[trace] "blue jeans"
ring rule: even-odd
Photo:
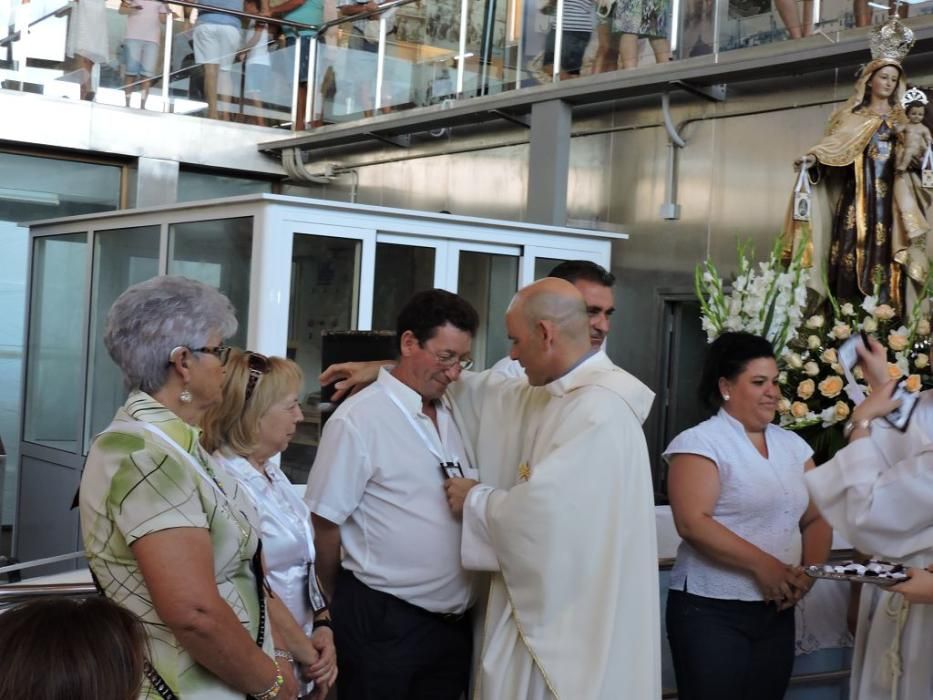
[[[668,594],[666,623],[680,700],[783,700],[794,662],[795,620],[793,608],[778,612],[774,604],[761,602],[713,599],[671,589]]]

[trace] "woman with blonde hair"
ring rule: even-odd
[[[283,602],[304,632],[305,638],[296,642],[300,646],[309,646],[321,657],[306,672],[316,685],[303,688],[305,693],[315,690],[314,697],[324,698],[337,677],[336,655],[329,613],[314,574],[315,554],[310,512],[289,481],[272,459],[287,447],[303,417],[298,396],[304,376],[296,363],[284,358],[267,356],[254,352],[233,350],[228,361],[222,400],[206,413],[203,426],[202,444],[250,496],[259,514],[267,578],[274,594]],[[301,649],[289,649],[297,654]]]

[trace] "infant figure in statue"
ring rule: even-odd
[[[926,163],[926,155],[933,141],[929,128],[923,124],[928,98],[922,91],[916,88],[910,88],[904,95],[903,104],[908,122],[900,128],[896,167],[897,179],[895,187],[906,187],[911,193],[926,221],[928,222],[933,204],[933,192],[924,186],[922,171],[927,168],[931,171],[927,178],[933,178],[933,162]],[[909,277],[919,282],[925,281],[928,271],[928,259],[926,249],[926,231],[929,227],[922,226],[915,230],[906,252],[906,270]]]

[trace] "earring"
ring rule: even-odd
[[[191,393],[185,385],[179,396],[179,400],[183,403],[187,404],[192,402],[193,398]]]
[[[721,394],[724,401],[729,401],[731,397],[730,396],[728,393]]]

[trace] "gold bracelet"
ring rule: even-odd
[[[273,700],[278,696],[281,689],[284,685],[285,681],[280,667],[278,661],[273,658],[273,660],[276,670],[276,674],[272,686],[263,692],[253,694],[252,697],[256,700]]]

